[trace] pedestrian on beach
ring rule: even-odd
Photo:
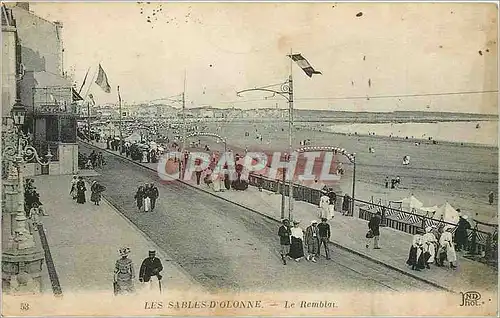
[[[327,260],[330,260],[328,243],[331,235],[330,226],[327,222],[327,218],[322,218],[320,224],[318,224],[319,236],[320,238],[318,250],[318,256],[319,256],[321,252],[320,250],[322,245],[324,245],[326,257]]]
[[[386,175],[385,182],[385,188],[389,188],[389,179]]]
[[[468,217],[467,215],[460,215],[458,223],[455,232],[455,240],[457,247],[456,251],[461,251],[462,249],[466,250],[468,243],[468,239],[467,230],[471,228],[471,224],[467,221]],[[460,212],[459,208],[456,212]]]
[[[150,290],[154,290],[158,288],[161,294],[161,282],[162,276],[160,273],[163,269],[162,263],[161,263],[160,259],[155,256],[156,252],[152,249],[149,253],[149,257],[144,260],[141,265],[140,270],[139,277],[139,281],[143,283],[149,283]]]
[[[420,271],[420,270],[425,268],[425,264],[423,248],[422,230],[418,227],[417,232],[414,236],[413,234],[412,244],[410,248],[409,255],[406,264],[412,266],[412,270]]]
[[[287,257],[290,251],[290,243],[291,245],[290,239],[291,233],[289,220],[285,219],[282,220],[282,224],[280,227],[278,231],[278,235],[280,239],[280,252],[282,261],[285,266],[286,264],[286,255]]]
[[[316,257],[319,257],[319,230],[317,227],[318,222],[316,220],[312,220],[310,226],[306,228],[305,238],[305,242],[307,247],[308,254],[307,256],[307,260],[312,260],[312,262],[316,263],[317,261]]]
[[[78,179],[76,175],[74,175],[71,181],[70,188],[70,195],[71,195],[73,200],[76,200],[77,198],[77,185]]]
[[[134,265],[131,259],[127,258],[130,253],[130,248],[126,247],[122,247],[119,251],[120,258],[116,261],[115,265],[114,276],[114,289],[115,295],[128,294],[134,293],[135,289],[133,280],[135,279],[135,274]]]
[[[488,195],[488,200],[490,205],[492,205],[494,200],[494,192],[492,191],[490,191]]]
[[[158,199],[159,195],[159,191],[157,187],[152,183],[149,185],[149,189],[148,194],[151,201],[151,210],[152,212],[155,208],[157,199]]]
[[[95,180],[92,182],[91,189],[91,196],[90,200],[95,203],[93,204],[95,205],[99,205],[102,197],[102,193],[105,189],[105,187],[100,184],[96,181]]]
[[[139,186],[136,193],[134,197],[136,200],[136,204],[139,211],[140,212],[141,212],[143,205],[144,198],[145,194],[145,191],[143,186]]]
[[[379,245],[380,229],[379,230],[381,219],[381,214],[382,213],[378,212],[373,216],[372,216],[368,224],[369,232],[370,230],[373,237],[374,245],[374,249],[380,249]],[[369,248],[371,243],[371,238],[369,237],[365,248]]]
[[[295,220],[297,221],[293,221],[293,226],[291,229],[291,242],[289,256],[294,259],[297,263],[298,262],[304,257],[304,248],[303,246],[304,234],[303,230],[299,227],[300,221]]]
[[[454,245],[453,238],[451,231],[451,227],[447,227],[441,236],[439,243],[440,243],[440,254],[442,254],[446,255],[446,259],[449,263],[450,264],[450,268],[454,269],[457,267],[453,264],[456,263],[457,259],[456,253]],[[444,264],[444,259],[441,259],[441,266],[445,265]]]
[[[77,203],[82,204],[84,204],[86,201],[85,193],[87,190],[85,184],[85,180],[84,182],[83,177],[80,176],[78,179],[77,184]]]

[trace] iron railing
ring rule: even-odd
[[[382,215],[381,226],[386,226],[404,232],[411,234],[415,234],[418,229],[423,229],[433,225],[439,228],[447,226],[452,227],[452,234],[456,229],[456,225],[445,221],[409,212],[394,208],[389,205],[375,204],[372,199],[372,202],[355,199],[354,210],[358,210],[358,217],[364,220],[368,220],[379,211]],[[480,255],[480,257],[488,262],[496,262],[497,258],[498,225],[477,222],[474,228],[467,230],[468,238],[468,242],[467,251],[472,255]],[[250,174],[248,180],[250,185],[274,192],[282,194],[284,189],[286,196],[288,193],[289,185],[276,180],[269,179],[263,176],[254,174]],[[293,185],[293,196],[295,200],[307,202],[315,205],[319,204],[322,193],[320,189],[316,189],[300,185]],[[353,216],[355,212],[351,209],[348,214]],[[338,197],[341,201],[344,197]]]

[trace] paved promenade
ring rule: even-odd
[[[63,294],[79,292],[99,292],[108,291],[113,294],[113,287],[112,283],[115,261],[119,258],[118,249],[123,246],[131,247],[130,257],[134,262],[136,273],[136,287],[139,291],[138,273],[142,260],[148,256],[149,249],[155,249],[164,266],[162,283],[164,290],[173,289],[177,291],[202,291],[200,287],[162,251],[152,242],[148,239],[104,199],[98,207],[88,200],[85,204],[77,204],[69,195],[69,187],[71,176],[39,176],[34,178],[42,203],[49,216],[43,217],[43,223],[55,266],[58,274]],[[49,278],[44,278],[44,292],[51,292]],[[86,191],[87,199],[90,200],[90,191]],[[85,175],[96,174],[85,171]]]
[[[380,244],[382,248],[378,250],[365,247],[367,240],[365,236],[368,229],[366,221],[353,217],[342,216],[338,212],[334,219],[329,222],[332,229],[331,241],[340,248],[344,248],[377,262],[382,263],[390,268],[421,279],[455,292],[466,291],[475,289],[497,291],[497,271],[493,268],[484,264],[467,259],[457,252],[459,266],[456,270],[431,266],[431,270],[413,271],[406,265],[406,261],[412,240],[412,235],[389,228],[381,228],[381,235]],[[227,200],[253,210],[276,220],[280,219],[281,196],[264,190],[261,192],[251,186],[245,191],[236,191],[232,190],[221,192],[215,192],[203,184],[197,187],[194,182],[190,180],[189,184]],[[293,202],[293,218],[301,220],[301,226],[305,228],[314,219],[318,219],[318,207],[305,202]],[[142,164],[156,170],[156,164]],[[288,216],[288,208],[285,208],[286,216]]]

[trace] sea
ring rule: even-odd
[[[452,122],[418,123],[384,123],[368,124],[364,123],[356,124],[336,124],[328,127],[330,131],[339,133],[367,135],[373,134],[381,136],[388,136],[413,139],[427,139],[430,137],[434,140],[460,143],[475,144],[494,147],[498,147],[498,121],[481,121],[459,122],[454,121]]]

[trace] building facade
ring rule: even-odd
[[[30,11],[29,3],[19,2],[11,7],[12,13],[16,20],[16,26],[20,59],[19,69],[21,69],[18,81],[18,95],[28,111],[25,130],[33,136],[33,144],[41,157],[50,151],[53,156],[51,165],[45,171],[40,165],[34,164],[28,174],[73,174],[78,172],[78,147],[76,137],[78,110],[77,103],[82,99],[73,87],[71,81],[65,76],[63,61],[62,23],[58,22],[49,22]]]

